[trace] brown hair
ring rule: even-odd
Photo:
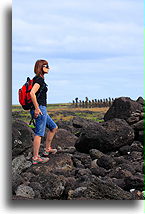
[[[44,75],[43,70],[43,65],[47,65],[49,63],[45,60],[39,59],[41,60],[37,60],[34,67],[34,72],[36,75],[37,76],[43,75],[42,76]]]

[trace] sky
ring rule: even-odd
[[[44,59],[48,60],[50,68],[49,74],[45,75],[45,80],[48,85],[47,103],[65,103],[72,102],[77,96],[80,100],[84,100],[86,96],[90,99],[115,98],[125,96],[135,100],[140,96],[143,96],[143,27],[144,23],[143,10],[143,0],[59,0],[13,0],[12,17],[12,104],[18,104],[18,90],[25,82],[27,77],[34,78],[34,64],[39,59]]]

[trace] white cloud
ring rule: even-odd
[[[17,79],[19,83],[24,81],[25,75],[33,75],[33,66],[37,58],[47,58],[52,66],[52,73],[50,72],[48,80],[51,84],[55,93],[65,89],[65,98],[76,93],[75,91],[80,88],[81,95],[83,88],[83,82],[87,82],[87,90],[89,94],[96,88],[101,93],[106,92],[100,84],[99,80],[111,90],[115,93],[113,88],[112,81],[117,81],[122,84],[130,80],[131,73],[132,88],[125,88],[123,92],[136,93],[133,88],[135,81],[141,84],[138,90],[142,93],[143,56],[143,3],[141,0],[137,1],[131,0],[104,0],[100,1],[96,0],[76,0],[72,1],[64,0],[40,0],[23,1],[13,0],[13,81],[15,85]],[[16,91],[14,89],[13,94],[14,100]],[[50,94],[51,100],[55,99]],[[19,66],[21,69],[21,73],[19,73]],[[74,86],[76,81],[78,86]],[[96,87],[95,80],[97,84]]]

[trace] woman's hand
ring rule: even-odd
[[[34,113],[34,117],[37,118],[39,114],[42,115],[43,115],[40,109],[38,108],[36,109],[35,109]]]

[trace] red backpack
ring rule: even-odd
[[[19,89],[18,92],[19,101],[22,106],[23,109],[26,110],[30,110],[33,106],[32,100],[31,99],[30,92],[33,86],[33,78],[32,80],[28,77],[27,76],[27,80],[26,83],[22,86],[23,87]]]

